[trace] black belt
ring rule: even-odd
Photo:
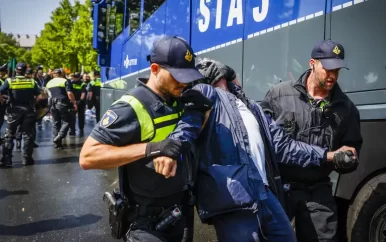
[[[138,205],[139,204],[132,206],[136,213],[138,217],[156,217],[160,215],[161,213],[167,209],[167,207],[150,206]]]
[[[327,181],[323,181],[321,182],[310,183],[298,182],[288,182],[286,183],[290,185],[290,189],[293,190],[298,190],[311,191],[324,186],[328,185],[332,185],[332,182]]]

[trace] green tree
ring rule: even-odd
[[[69,0],[62,0],[59,7],[52,12],[51,21],[45,24],[45,28],[41,32],[41,36],[37,39],[36,44],[32,50],[32,61],[51,68],[64,67],[68,68],[73,72],[78,71],[82,65],[90,69],[96,67],[96,53],[92,48],[92,24],[88,8],[91,7],[91,1],[87,0],[85,4],[81,4],[77,0],[73,6]]]
[[[75,20],[73,28],[71,32],[71,47],[76,54],[77,61],[77,71],[83,65],[86,72],[90,72],[91,70],[95,69],[97,65],[96,61],[97,57],[97,52],[92,48],[93,28],[92,22],[90,17],[90,13],[89,9],[92,5],[90,0],[86,0],[85,4],[80,4],[77,0],[75,4],[77,11],[77,19]]]
[[[5,44],[16,47],[18,46],[18,44],[13,35],[14,34],[9,34],[1,32],[0,33],[0,44]]]

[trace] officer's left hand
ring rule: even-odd
[[[177,164],[176,160],[174,160],[168,157],[162,156],[163,157],[158,157],[155,159],[153,161],[155,169],[156,172],[164,176],[166,177],[164,178],[174,177],[176,173],[177,165]]]
[[[192,89],[188,89],[182,93],[181,98],[180,96],[180,101],[185,104],[185,109],[188,110],[194,110],[202,112],[206,112],[212,108],[212,101],[201,93],[200,91]]]
[[[350,150],[345,150],[347,151],[340,151],[335,153],[333,160],[336,169],[350,169],[358,165],[358,160],[354,153]]]

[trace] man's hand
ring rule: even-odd
[[[171,157],[172,159],[176,160],[180,157],[182,146],[182,144],[178,141],[174,140],[170,138],[168,138],[164,140],[159,142],[151,142],[147,143],[146,149],[145,156],[153,158],[163,156]]]
[[[355,148],[350,147],[346,146],[344,146],[334,152],[328,152],[333,154],[332,162],[334,163],[336,169],[351,169],[357,166],[358,165],[358,161],[356,152]]]
[[[355,148],[347,146],[342,146],[341,148],[335,151],[329,152],[327,154],[327,161],[333,161],[334,159],[335,154],[341,152],[351,151],[354,156],[353,155],[353,159],[356,159],[357,154]]]
[[[177,167],[177,163],[176,160],[174,160],[168,157],[163,156],[155,159],[153,161],[155,169],[155,173],[156,172],[164,176],[166,177],[164,178],[174,177],[176,174]]]
[[[203,95],[200,91],[192,89],[189,89],[182,93],[182,94],[179,100],[183,103],[185,104],[185,109],[188,110],[194,110],[202,112],[206,112],[212,108],[212,104],[211,100]]]

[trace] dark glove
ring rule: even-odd
[[[88,100],[87,103],[87,105],[88,109],[92,109],[94,105],[93,106],[93,101],[92,100]]]
[[[163,156],[169,157],[175,160],[177,160],[180,156],[182,148],[182,144],[178,141],[168,138],[164,140],[159,142],[151,142],[147,143],[145,154],[146,157],[150,158],[154,158],[158,157]]]
[[[351,170],[356,168],[358,164],[359,163],[357,158],[354,159],[353,156],[354,156],[353,152],[349,151],[342,151],[335,153],[335,154],[333,158],[333,162],[337,170],[347,170],[345,169]]]
[[[83,106],[85,104],[85,100],[80,100],[76,101],[77,106],[80,107],[78,106]]]
[[[182,93],[180,100],[185,105],[185,109],[186,111],[191,110],[199,111],[201,112],[205,112],[211,109],[212,107],[212,101],[208,98],[203,95],[200,91],[192,89],[189,89]]]

